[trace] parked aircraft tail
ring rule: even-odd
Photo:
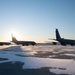
[[[56,32],[56,40],[59,41],[60,41],[61,38],[59,32],[57,28],[55,32]]]
[[[12,38],[12,42],[16,43],[17,41],[17,39],[13,36],[15,35],[11,34]]]

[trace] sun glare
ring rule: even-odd
[[[14,30],[14,29],[13,30],[11,29],[11,30],[9,30],[6,35],[7,37],[4,37],[6,39],[6,41],[11,41],[12,40],[12,34],[17,40],[21,40],[22,39],[22,33],[19,32],[18,30]],[[2,39],[3,39],[3,38]],[[3,41],[4,41],[4,40]]]
[[[19,37],[18,33],[14,32],[13,32],[10,34],[17,38]]]

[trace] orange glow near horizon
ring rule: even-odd
[[[7,33],[2,35],[1,34],[0,41],[1,42],[8,42],[12,41],[12,33],[13,35],[17,40],[22,41],[34,41],[38,43],[44,43],[44,41],[48,38],[42,38],[38,36],[26,34],[24,34],[16,30],[11,30],[7,31]]]

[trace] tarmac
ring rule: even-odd
[[[58,60],[56,61],[61,60],[65,60],[63,59],[68,60],[75,61],[75,56],[71,55],[66,55],[69,54],[75,54],[75,50],[74,52],[75,47],[67,46],[68,47],[60,46],[51,46],[53,45],[49,46],[51,45],[42,46],[38,45],[40,46],[28,46],[30,47],[26,46],[25,47],[21,46],[8,46],[10,47],[5,46],[2,48],[1,46],[0,51],[0,75],[74,75],[75,72],[71,74],[68,74],[64,72],[63,74],[62,72],[59,74],[55,73],[50,70],[51,69],[57,69],[56,65],[52,67],[53,66],[44,66],[39,68],[36,66],[40,65],[41,62],[41,65],[47,65],[47,64],[51,65],[51,62],[50,63],[46,61],[44,64],[43,60],[44,62],[47,58],[49,60],[50,58],[50,61],[53,60]],[[66,67],[62,68],[64,67],[58,67],[58,69],[62,70],[60,71],[65,71],[67,68]],[[26,66],[31,68],[23,68],[24,65],[28,65]],[[35,58],[37,60],[32,60]],[[20,58],[22,61],[19,61]],[[64,64],[59,63],[62,65]],[[33,67],[35,66],[38,68]],[[16,57],[14,57],[15,54]],[[13,59],[13,60],[10,59],[14,58]],[[12,54],[13,56],[11,56]],[[19,56],[19,60],[18,58]],[[16,62],[15,60],[16,58]],[[22,58],[24,59],[21,59]],[[37,64],[39,65],[36,65]]]

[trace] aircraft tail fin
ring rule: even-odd
[[[13,36],[15,35],[11,34],[12,40],[12,42],[16,43],[17,41],[17,39]]]
[[[58,29],[56,29],[55,33],[56,31],[56,40],[59,41],[61,39]]]

